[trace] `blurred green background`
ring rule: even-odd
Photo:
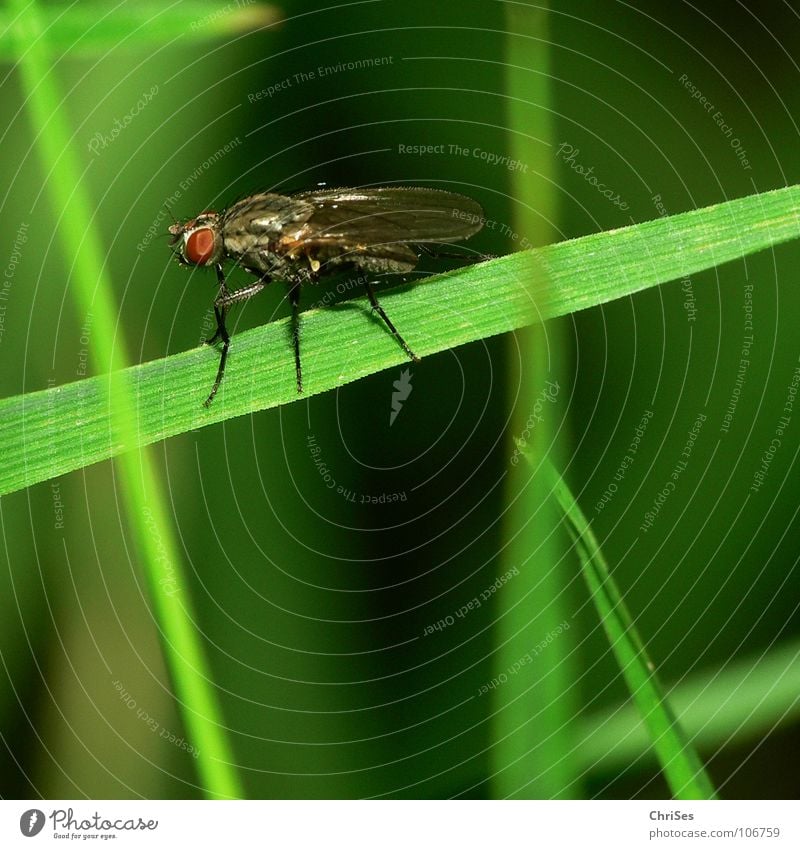
[[[277,25],[197,40],[204,19],[186,17],[185,35],[149,48],[121,43],[105,55],[52,52],[64,103],[92,197],[126,337],[135,362],[158,358],[198,345],[215,291],[214,274],[177,268],[166,245],[167,213],[186,218],[257,190],[395,183],[444,187],[476,197],[494,223],[468,245],[498,255],[519,247],[506,235],[524,215],[515,187],[550,173],[554,180],[544,223],[559,241],[798,182],[799,23],[796,4],[626,4],[555,3],[537,36],[519,33],[505,3],[364,2],[321,10],[299,2],[273,7],[283,18]],[[492,678],[499,595],[439,632],[425,632],[480,594],[509,568],[504,527],[514,437],[530,412],[517,403],[529,363],[515,338],[494,338],[410,364],[412,391],[390,426],[392,394],[402,369],[383,372],[325,395],[182,435],[155,447],[225,720],[247,795],[254,797],[482,797],[492,795],[492,698],[475,694]],[[784,674],[798,679],[797,462],[800,410],[793,416],[760,490],[750,490],[780,418],[800,352],[797,332],[799,245],[789,245],[560,321],[563,344],[547,349],[564,383],[551,412],[567,477],[593,526],[663,680],[671,685],[701,675],[728,710],[737,699],[719,683],[725,670],[780,649],[789,652]],[[1,795],[5,797],[199,797],[195,762],[177,710],[110,462],[0,498]],[[61,251],[17,71],[7,59],[3,75],[2,196],[4,269],[19,243],[0,336],[0,393],[6,397],[81,378],[93,317],[77,314],[67,294],[73,259]],[[758,724],[697,745],[723,798],[797,797],[797,700],[768,709]],[[570,611],[571,708],[577,728],[628,698],[578,571],[567,559],[561,604]],[[583,761],[575,748],[563,751],[578,776],[568,796],[663,797],[668,791],[651,756]],[[479,156],[519,151],[519,127],[509,126],[511,59],[529,51],[531,97],[542,89],[534,58],[547,56],[549,112],[526,131],[532,158],[511,170]],[[289,313],[278,283],[232,314],[231,326],[241,330]],[[701,414],[706,416],[685,469],[651,528],[640,529]],[[753,344],[743,382],[738,377],[748,293],[752,296]],[[91,139],[107,135],[154,86],[158,91],[120,133],[93,153]],[[653,412],[633,463],[614,480],[644,412]],[[588,169],[621,200],[611,203],[575,166]],[[402,152],[405,145],[444,145],[445,152],[419,155]],[[773,680],[754,679],[769,705]],[[334,287],[303,293],[308,306]],[[427,261],[422,273],[445,269],[447,262]],[[723,419],[734,395],[737,400],[729,428]]]

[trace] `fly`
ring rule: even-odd
[[[484,221],[482,206],[470,198],[448,191],[415,187],[376,187],[361,189],[343,188],[314,190],[287,195],[264,192],[248,196],[222,212],[207,211],[182,223],[177,222],[169,227],[175,253],[180,264],[215,267],[219,288],[213,307],[218,328],[206,343],[223,342],[217,376],[204,406],[211,404],[223,379],[230,341],[225,321],[228,308],[253,296],[275,279],[288,283],[292,315],[292,334],[298,392],[303,392],[299,334],[299,304],[301,287],[320,278],[354,268],[366,274],[407,273],[415,268],[422,252],[441,256],[426,245],[464,240],[480,230]],[[413,361],[419,360],[388,317],[376,297],[372,284],[361,274],[371,304],[406,353]],[[230,260],[256,277],[256,281],[236,290],[228,288],[222,265]]]

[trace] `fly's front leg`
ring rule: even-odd
[[[375,295],[371,282],[363,281],[372,307],[380,316],[412,361],[419,362],[420,358],[415,355],[393,324],[378,301]]]
[[[217,323],[217,328],[213,336],[206,340],[206,344],[213,344],[217,339],[221,339],[223,343],[217,374],[211,391],[203,405],[208,408],[217,393],[223,377],[230,343],[230,338],[225,324],[226,312],[226,305],[224,301],[229,293],[221,264],[217,263],[215,267],[220,288],[214,303],[214,311]]]
[[[234,291],[228,289],[221,265],[217,263],[216,268],[220,289],[214,303],[214,309],[217,322],[217,329],[213,337],[205,341],[210,345],[218,339],[222,340],[223,345],[216,378],[211,391],[204,404],[208,408],[215,397],[223,378],[230,344],[230,338],[225,323],[227,310],[231,304],[246,300],[259,292],[266,286],[268,281],[261,280],[253,284]]]
[[[295,358],[297,388],[298,393],[302,393],[302,375],[300,353],[299,330],[299,315],[300,283],[296,282],[290,285],[289,296],[292,308],[292,335]]]
[[[227,336],[227,332],[225,326],[225,309],[219,307],[217,302],[222,298],[228,294],[228,291],[224,274],[221,264],[217,263],[215,267],[220,288],[214,304],[214,310],[217,323],[217,328],[213,336],[205,340],[205,344],[213,344],[221,337],[224,341]]]

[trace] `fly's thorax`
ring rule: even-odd
[[[259,193],[239,201],[224,212],[219,219],[224,255],[256,274],[263,275],[284,274],[288,269],[283,269],[281,243],[289,231],[295,232],[310,213],[312,205],[284,196],[271,193]]]
[[[262,238],[274,243],[291,230],[295,230],[303,224],[313,212],[314,206],[306,201],[272,193],[258,193],[242,200],[230,207],[222,216],[222,232],[225,242],[236,237],[250,236],[254,238]]]

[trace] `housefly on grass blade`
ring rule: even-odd
[[[225,321],[229,307],[250,298],[275,279],[287,282],[292,310],[292,332],[298,393],[302,391],[299,327],[300,288],[321,278],[354,268],[366,274],[407,273],[417,266],[420,250],[437,256],[437,251],[425,246],[463,240],[475,234],[483,226],[483,209],[469,197],[441,190],[415,187],[376,187],[363,189],[340,188],[309,191],[292,194],[258,193],[242,199],[221,213],[207,211],[184,222],[169,226],[174,251],[181,265],[214,266],[220,288],[213,305],[218,328],[207,344],[222,341],[222,350],[216,378],[205,405],[211,404],[223,379],[230,341]],[[412,361],[418,359],[386,314],[375,295],[372,282],[364,282],[370,303]],[[256,281],[236,290],[228,289],[222,264],[230,260],[256,277]]]

